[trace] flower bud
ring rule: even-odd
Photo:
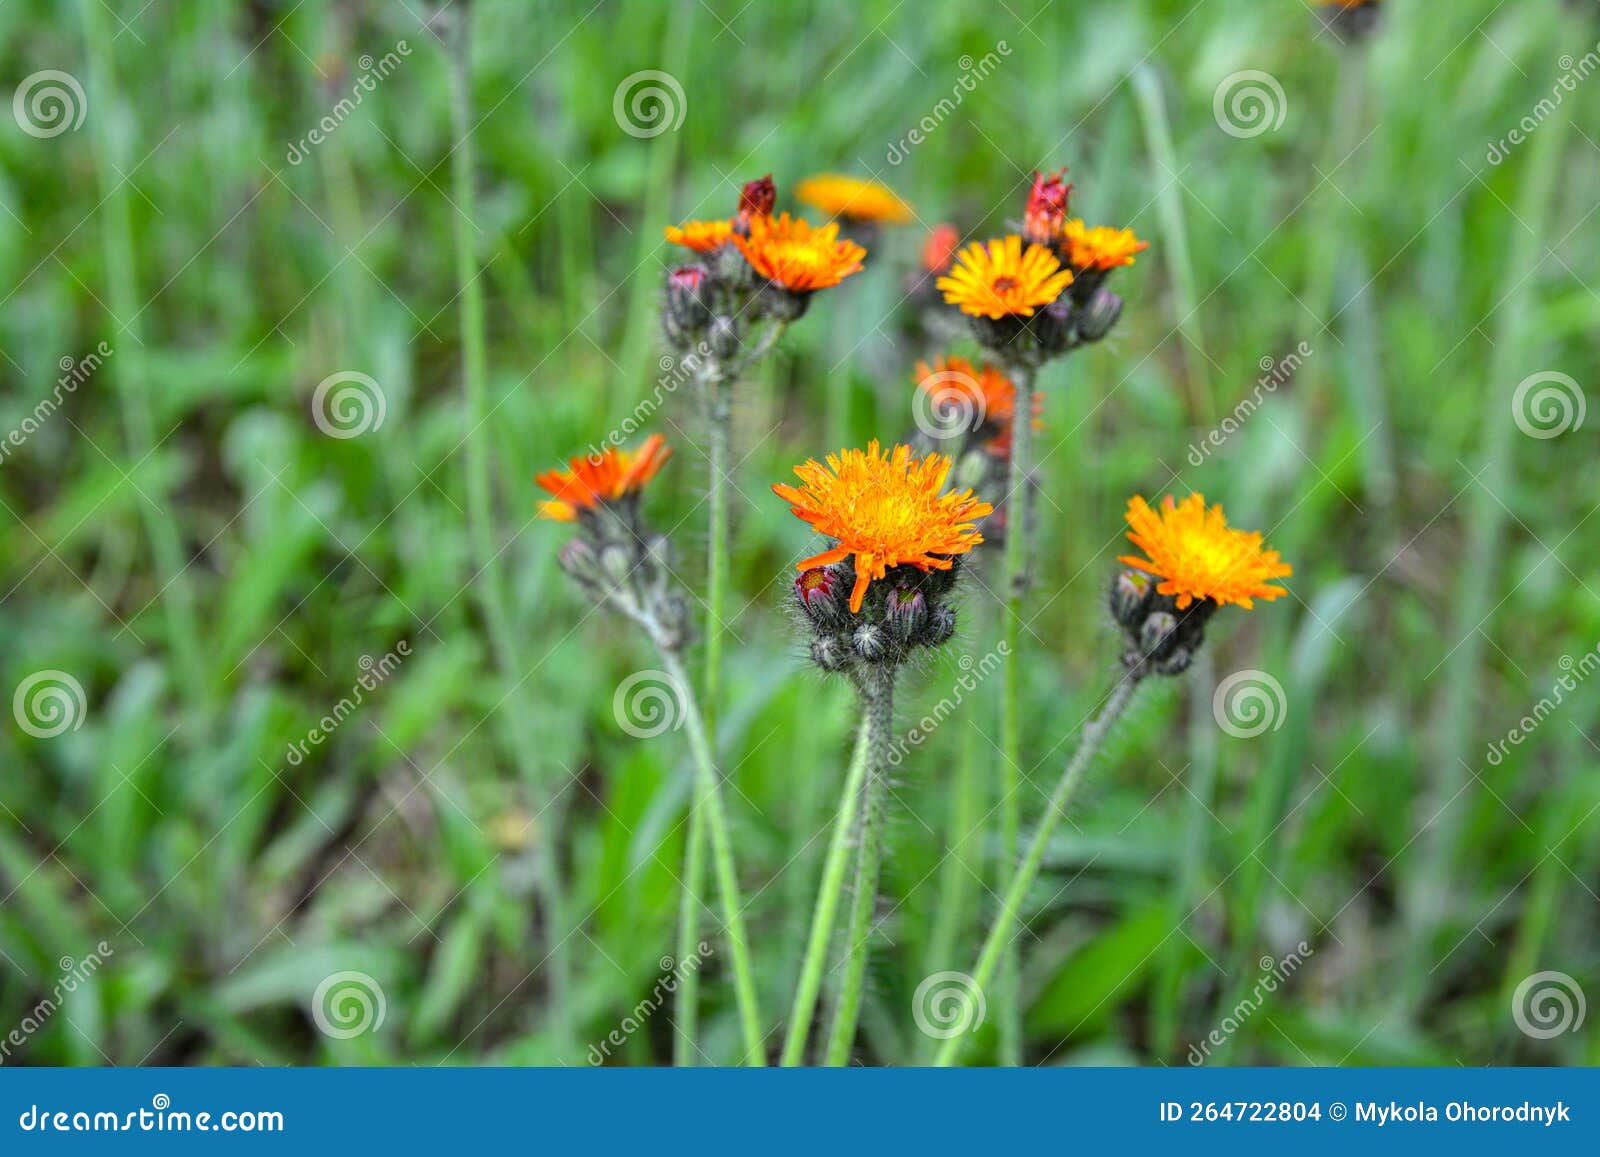
[[[619,542],[608,542],[601,547],[599,554],[599,568],[608,584],[619,586],[626,584],[631,578],[639,563],[639,559],[636,552]]]
[[[1114,619],[1125,628],[1137,629],[1143,621],[1153,584],[1149,576],[1137,571],[1126,570],[1119,573],[1113,583],[1110,593],[1110,608]]]
[[[846,669],[852,662],[854,657],[849,647],[838,636],[826,635],[813,640],[810,645],[810,652],[812,660],[825,671],[836,672]]]
[[[885,605],[885,619],[888,630],[894,641],[902,647],[920,641],[929,620],[927,603],[920,590],[905,590],[897,588],[889,592]]]
[[[734,320],[730,317],[719,315],[711,319],[708,341],[713,356],[721,360],[731,359],[738,354],[741,346],[741,339]]]
[[[853,645],[856,652],[861,658],[869,662],[878,662],[886,657],[888,650],[888,640],[885,631],[879,626],[868,623],[863,623],[857,627],[853,634]]]
[[[1175,616],[1166,612],[1158,612],[1148,616],[1141,626],[1139,639],[1141,648],[1146,656],[1158,657],[1174,638],[1178,628],[1178,622]]]
[[[1078,312],[1076,329],[1079,337],[1083,342],[1099,342],[1110,332],[1120,317],[1123,307],[1123,300],[1119,295],[1102,287],[1096,290],[1084,308]]]
[[[848,605],[842,597],[841,583],[835,571],[828,567],[814,567],[801,573],[794,582],[796,600],[802,609],[817,626],[830,630],[842,627],[848,620]]]
[[[761,178],[746,182],[742,188],[735,220],[735,229],[748,236],[750,218],[757,216],[769,216],[775,206],[776,196],[775,184],[770,173]]]
[[[926,647],[940,647],[954,635],[956,626],[956,614],[950,607],[940,606],[933,609],[930,615],[928,626],[921,641]]]
[[[1064,181],[1065,168],[1047,177],[1043,172],[1035,172],[1032,186],[1025,209],[1022,233],[1024,239],[1032,243],[1047,246],[1054,245],[1067,214],[1069,194],[1072,186]]]
[[[711,321],[712,278],[704,266],[695,265],[678,268],[668,273],[664,306],[664,322],[669,334],[679,344],[689,344],[681,340],[682,336],[692,337],[702,332]]]
[[[759,289],[758,308],[763,315],[786,323],[799,320],[808,309],[812,294],[793,292],[770,282]]]

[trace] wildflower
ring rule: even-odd
[[[1205,623],[1218,608],[1231,603],[1250,610],[1256,598],[1271,601],[1288,592],[1269,581],[1291,575],[1292,567],[1281,562],[1278,551],[1263,548],[1262,534],[1228,527],[1221,505],[1207,507],[1202,494],[1192,493],[1180,503],[1166,496],[1157,512],[1140,495],[1130,499],[1126,513],[1130,541],[1145,554],[1120,556],[1118,561],[1134,569],[1120,574],[1112,587],[1111,609],[1133,646],[1123,660],[1137,674],[1149,669],[1173,675],[1185,669],[1203,639]]]
[[[646,483],[652,479],[671,453],[662,435],[652,435],[636,450],[631,451],[610,447],[600,453],[570,459],[568,469],[548,471],[537,476],[536,482],[554,497],[541,503],[540,517],[557,521],[575,521],[584,511],[595,511],[602,503],[615,504],[633,500]]]
[[[831,216],[870,224],[902,224],[912,219],[914,214],[910,206],[889,188],[881,183],[839,174],[828,173],[805,179],[795,186],[795,195],[798,200]]]
[[[838,238],[838,226],[835,222],[819,228],[785,213],[777,217],[752,218],[749,238],[735,235],[734,243],[756,271],[771,282],[793,293],[807,293],[836,285],[861,269],[866,252],[860,245]]]
[[[966,359],[958,357],[939,357],[932,365],[919,361],[916,367],[917,387],[933,409],[933,418],[951,433],[984,431],[988,438],[1008,437],[1015,403],[1015,388],[1010,378],[987,363],[976,367]]]
[[[954,558],[982,542],[973,522],[993,509],[969,492],[942,492],[951,467],[949,458],[936,454],[914,460],[910,446],[898,445],[886,454],[874,439],[865,451],[850,449],[828,457],[826,467],[813,459],[794,469],[804,486],[773,485],[774,492],[790,504],[794,514],[837,542],[835,546],[799,564],[799,569],[832,564],[854,555],[857,573],[850,599],[851,613],[858,613],[871,580],[883,579],[890,567],[911,566],[923,571],[952,569]]]
[[[1054,301],[1073,280],[1073,275],[1048,248],[1030,243],[1024,252],[1021,237],[1013,235],[984,244],[974,242],[961,251],[951,272],[937,282],[947,301],[969,316],[994,319],[1032,316],[1036,309]]]
[[[713,321],[712,305],[715,281],[705,266],[694,265],[674,269],[668,274],[662,320],[669,339],[676,346],[687,347],[695,336],[703,332]]]
[[[635,450],[613,448],[570,460],[568,467],[539,474],[535,481],[553,496],[540,505],[540,518],[576,523],[578,534],[560,550],[559,565],[596,604],[614,607],[642,626],[661,647],[675,649],[685,644],[688,608],[684,598],[668,589],[671,551],[668,539],[644,526],[638,506],[641,492],[671,454],[661,435],[651,435]]]
[[[776,189],[770,173],[761,178],[747,182],[743,186],[733,226],[737,232],[748,236],[751,221],[755,218],[770,216],[775,205]]]
[[[933,228],[925,239],[922,251],[922,267],[929,274],[941,274],[949,269],[959,244],[960,235],[958,230],[953,224],[941,223]]]
[[[728,242],[734,233],[734,226],[729,220],[689,220],[678,226],[666,226],[664,232],[667,240],[700,253],[709,253],[718,249]]]
[[[1113,269],[1134,264],[1136,255],[1148,248],[1148,243],[1137,238],[1131,229],[1104,226],[1088,227],[1080,218],[1063,222],[1061,233],[1068,261],[1078,276],[1091,271],[1107,272]]]
[[[1072,186],[1064,181],[1065,167],[1049,177],[1036,170],[1024,214],[1022,236],[1031,243],[1046,246],[1054,244],[1067,213],[1069,196]]]

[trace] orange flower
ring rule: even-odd
[[[840,174],[829,173],[808,178],[795,185],[795,196],[800,202],[810,205],[831,216],[858,221],[891,224],[902,224],[912,219],[914,214],[910,206],[884,184]]]
[[[1015,398],[1014,384],[1005,374],[986,364],[979,369],[966,359],[958,357],[939,357],[932,365],[919,361],[916,367],[918,387],[940,405],[955,405],[981,422],[985,421],[1007,427],[1013,415]]]
[[[1087,227],[1081,219],[1071,219],[1062,224],[1061,235],[1067,247],[1069,261],[1074,268],[1081,270],[1095,269],[1105,271],[1135,263],[1135,255],[1148,248],[1148,242],[1139,240],[1131,229],[1119,229],[1107,226]]]
[[[867,251],[855,243],[839,239],[837,222],[816,229],[805,221],[784,213],[777,217],[756,217],[751,220],[749,238],[734,234],[732,240],[754,269],[765,278],[793,292],[808,292],[836,285],[846,277],[859,271]]]
[[[625,450],[609,447],[600,454],[571,458],[568,469],[548,471],[537,476],[536,482],[554,497],[540,503],[539,517],[559,521],[574,521],[580,510],[591,510],[601,503],[614,503],[640,491],[672,453],[665,445],[663,435],[652,435],[636,450]]]
[[[1048,248],[1030,243],[1024,252],[1020,236],[1011,235],[1003,239],[989,241],[987,248],[975,241],[961,251],[957,263],[949,275],[939,278],[935,285],[944,292],[946,303],[957,306],[966,314],[994,319],[1010,316],[1031,317],[1037,308],[1051,304],[1073,280],[1073,272],[1061,268],[1059,259]]]
[[[691,220],[678,227],[666,226],[664,232],[667,240],[702,253],[717,249],[727,242],[734,233],[732,222],[726,220]]]
[[[938,274],[948,270],[959,244],[960,236],[956,227],[948,223],[941,223],[932,229],[925,240],[922,252],[922,261],[924,269],[929,273]]]
[[[1281,562],[1277,550],[1264,550],[1262,534],[1229,528],[1220,505],[1207,508],[1202,494],[1193,493],[1177,504],[1170,495],[1163,499],[1159,514],[1139,495],[1129,500],[1126,517],[1131,529],[1127,538],[1149,557],[1119,556],[1119,561],[1164,580],[1157,588],[1159,594],[1176,596],[1176,606],[1181,611],[1197,600],[1209,599],[1220,605],[1232,603],[1250,610],[1255,597],[1270,601],[1288,592],[1266,581],[1291,575],[1292,567]]]
[[[850,600],[851,612],[859,612],[870,581],[883,579],[890,567],[909,565],[925,571],[951,569],[952,559],[982,542],[974,521],[992,513],[992,507],[967,491],[942,493],[952,462],[938,453],[916,460],[908,446],[898,445],[886,454],[873,439],[865,452],[853,448],[828,456],[826,466],[812,459],[794,469],[803,486],[773,485],[773,492],[790,504],[794,514],[837,542],[832,548],[797,564],[798,571],[829,565],[854,555],[856,577]]]

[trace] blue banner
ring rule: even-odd
[[[163,1151],[192,1144],[213,1149],[228,1144],[311,1152],[502,1144],[524,1153],[585,1149],[636,1153],[701,1149],[785,1153],[888,1151],[969,1152],[1028,1143],[1063,1152],[1091,1152],[1099,1146],[1236,1154],[1263,1144],[1294,1145],[1293,1153],[1415,1152],[1419,1142],[1449,1144],[1454,1152],[1595,1152],[1600,1138],[1600,1069],[1083,1069],[1010,1070],[846,1069],[842,1070],[406,1069],[37,1069],[0,1071],[0,1153],[73,1149]]]

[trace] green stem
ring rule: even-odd
[[[699,918],[705,871],[705,835],[703,811],[692,794],[689,812],[678,926],[678,961],[694,959],[699,941]],[[698,993],[698,969],[685,969],[680,978],[675,1010],[674,1066],[694,1067],[697,1061]]]
[[[1000,784],[1001,870],[1011,870],[1019,854],[1021,827],[1021,641],[1023,606],[1028,584],[1030,519],[1028,515],[1033,442],[1034,372],[1030,367],[1012,364],[1007,369],[1015,387],[1017,401],[1012,424],[1012,449],[1007,495],[1004,596],[1006,602],[1003,635],[1006,646],[1003,670],[1002,750]],[[1012,943],[1006,949],[998,993],[999,1056],[1001,1065],[1020,1066],[1023,1054],[1020,949]]]
[[[854,893],[847,936],[845,965],[824,1064],[837,1067],[848,1063],[856,1033],[868,959],[882,855],[884,796],[886,792],[887,754],[892,732],[894,672],[888,667],[863,681],[862,693],[867,737],[866,777],[862,792],[860,835]]]
[[[716,727],[721,694],[723,616],[726,602],[728,563],[728,506],[726,480],[730,439],[729,384],[714,369],[700,382],[707,409],[709,481],[709,546],[708,550],[703,697],[707,741],[714,752],[718,749]],[[698,924],[704,880],[704,825],[698,809],[691,809],[686,847],[679,920],[679,952],[692,951],[699,940]],[[675,1064],[681,1067],[692,1065],[698,1018],[698,975],[686,974],[677,999],[678,1031],[675,1043]]]
[[[930,973],[950,969],[960,936],[966,931],[978,884],[982,879],[982,793],[981,770],[987,762],[983,710],[991,698],[985,695],[976,697],[970,706],[973,712],[962,731],[961,744],[951,796],[946,843],[946,857],[941,869],[940,898],[925,960],[925,970]],[[974,638],[989,638],[986,604],[979,602],[972,605]]]
[[[813,912],[806,949],[790,1014],[789,1027],[780,1062],[785,1067],[797,1066],[803,1060],[826,961],[827,950],[841,897],[851,838],[867,772],[869,744],[869,720],[864,717],[859,728],[856,746],[843,787],[837,816],[824,864],[822,878]]]
[[[661,647],[661,658],[669,676],[681,692],[685,723],[697,769],[697,787],[694,806],[704,812],[718,885],[748,1065],[766,1065],[762,1026],[742,911],[743,905],[734,864],[715,757],[697,701],[677,650]]]
[[[512,648],[513,632],[492,539],[492,503],[487,392],[486,316],[473,235],[475,211],[475,166],[471,114],[470,8],[457,11],[448,54],[454,146],[452,161],[455,265],[459,287],[463,377],[468,428],[465,439],[467,514],[473,554],[483,567],[473,587],[487,622],[491,651],[502,679],[516,678],[518,666]],[[548,949],[550,1000],[563,1049],[575,1041],[571,1015],[565,911],[558,866],[551,840],[543,839],[538,848],[537,879],[544,910],[544,938]],[[506,728],[522,779],[529,784],[539,783],[539,760],[530,745],[532,734],[522,727]],[[511,712],[507,718],[527,718],[521,710]]]
[[[984,944],[972,974],[973,987],[980,993],[990,985],[1005,950],[1016,942],[1011,930],[1019,917],[1026,894],[1038,875],[1049,840],[1094,758],[1131,701],[1140,680],[1131,674],[1124,674],[1116,685],[1099,714],[1085,727],[1078,747],[1052,794],[1025,856],[1004,891],[1000,910]],[[935,1066],[944,1067],[954,1064],[966,1039],[963,1035],[944,1041],[935,1059]]]
[[[126,180],[119,175],[126,136],[120,133],[112,113],[119,107],[112,44],[103,6],[91,0],[81,4],[98,113],[89,115],[95,127],[94,158],[105,207],[104,247],[111,319],[120,331],[111,343],[117,351],[115,371],[127,449],[135,462],[147,458],[157,446],[145,370],[132,220]],[[137,503],[164,593],[160,597],[166,629],[183,695],[195,719],[197,740],[209,732],[211,688],[195,610],[195,598],[180,537],[178,512],[165,485],[155,490],[155,503]]]

